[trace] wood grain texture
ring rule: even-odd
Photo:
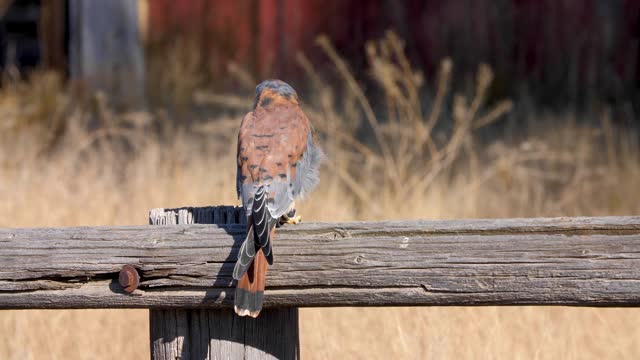
[[[152,360],[179,359],[183,360],[194,359],[299,359],[298,328],[298,310],[294,308],[272,309],[263,309],[257,320],[238,317],[231,309],[191,309],[187,310],[173,309],[155,309],[150,311],[151,347]]]
[[[194,359],[299,359],[299,342],[298,309],[294,307],[264,309],[257,319],[237,316],[232,309],[172,309],[176,306],[172,304],[165,309],[154,308],[150,310],[150,322],[151,358],[155,360]],[[170,209],[155,209],[150,212],[150,224],[201,224],[236,225],[245,223],[245,217],[241,208],[220,206],[218,207]],[[218,292],[214,296],[222,304],[225,297]]]
[[[279,229],[274,244],[274,264],[268,272],[264,307],[293,306],[453,305],[557,304],[587,306],[640,306],[640,217],[599,217],[595,218],[569,218],[323,223],[306,223]],[[233,285],[231,274],[237,251],[245,232],[244,225],[193,225],[63,228],[0,229],[0,308],[230,308],[233,303]],[[175,224],[181,218],[215,222],[212,212],[198,208],[151,212],[154,223]],[[130,295],[124,293],[117,282],[118,272],[126,263],[135,266],[140,272],[140,287]],[[235,210],[230,207],[215,216],[222,222],[240,221]]]

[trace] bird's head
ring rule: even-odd
[[[256,95],[254,105],[254,109],[258,107],[266,107],[271,105],[288,104],[298,104],[298,96],[295,90],[288,84],[280,80],[265,80],[256,86]]]

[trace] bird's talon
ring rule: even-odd
[[[298,216],[291,216],[291,217],[285,214],[285,215],[282,216],[279,223],[280,225],[289,224],[294,225],[300,223],[302,220],[301,216],[297,215]]]
[[[302,221],[302,217],[299,215],[293,217],[289,217],[286,219],[286,223],[289,224],[295,225],[301,222]]]

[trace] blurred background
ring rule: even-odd
[[[640,2],[633,0],[451,0],[447,1],[335,0],[177,0],[0,0],[0,210],[2,227],[146,224],[149,208],[238,204],[235,192],[235,142],[241,117],[251,109],[255,85],[265,78],[280,78],[296,88],[327,156],[319,188],[300,208],[308,221],[471,218],[640,214],[639,74]],[[510,359],[636,359],[639,353],[640,310],[548,307],[359,308],[307,309],[301,310],[301,348],[303,358]],[[149,358],[147,310],[0,311],[0,341],[1,359],[90,359]]]

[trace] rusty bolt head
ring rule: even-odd
[[[137,271],[133,266],[129,265],[125,265],[119,273],[119,283],[122,287],[127,293],[131,293],[136,290],[139,284],[139,275]]]

